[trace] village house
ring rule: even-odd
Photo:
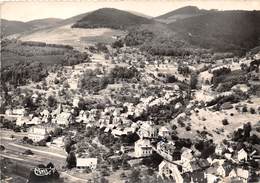
[[[50,113],[48,110],[45,109],[40,113],[42,117],[42,121],[46,123],[49,121],[49,118],[51,114]]]
[[[61,114],[57,115],[55,122],[56,124],[68,126],[72,121],[71,122],[72,118],[72,114],[68,112],[62,112]]]
[[[225,162],[217,168],[217,175],[222,176],[220,177],[225,177],[229,176],[229,175],[233,169],[234,168],[230,163],[226,162]]]
[[[93,171],[96,170],[97,166],[97,158],[78,158],[80,157],[77,158],[76,167],[79,169],[84,169],[88,168]]]
[[[170,136],[170,131],[166,126],[162,126],[159,130],[159,131],[158,135],[165,138]]]
[[[13,115],[13,113],[12,109],[7,109],[5,112],[6,115]]]
[[[193,151],[190,149],[183,147],[181,150],[182,154],[181,152],[181,161],[182,163],[189,162],[193,159]]]
[[[25,116],[27,113],[26,109],[22,108],[20,109],[13,109],[12,114],[14,115]]]
[[[201,171],[205,169],[210,167],[210,166],[209,162],[205,159],[196,159],[189,161],[184,161],[186,162],[182,163],[182,169],[183,173],[188,172]]]
[[[174,164],[164,160],[159,164],[159,174],[162,178],[166,178],[165,177],[176,182],[177,183],[182,183],[184,182],[183,178],[181,174],[181,170],[182,171],[180,166]]]
[[[43,126],[34,126],[30,128],[28,134],[28,138],[32,139],[34,142],[38,142],[44,139],[48,136],[49,133],[47,128]]]
[[[60,148],[64,146],[64,140],[63,142],[64,137],[60,137],[56,138],[52,141],[51,145],[56,147]]]
[[[248,157],[248,153],[242,148],[241,150],[237,152],[237,160],[240,161],[247,161]]]
[[[247,183],[249,178],[249,171],[241,168],[237,168],[237,176],[241,181],[242,179],[243,183]]]
[[[216,155],[220,155],[219,156],[223,155],[223,154],[225,151],[226,147],[222,144],[218,144],[215,149],[215,151]]]
[[[33,117],[32,120],[31,120],[26,124],[29,125],[38,125],[42,123],[42,120],[38,117]]]
[[[16,123],[17,126],[22,126],[24,124],[28,124],[30,120],[30,118],[25,116],[19,116],[18,118],[17,116]]]
[[[150,156],[152,154],[153,150],[151,145],[150,140],[146,139],[139,139],[139,140],[135,142],[135,157],[143,157]]]
[[[156,138],[158,133],[157,134],[157,130],[155,126],[152,121],[146,121],[148,122],[143,122],[138,131],[138,135],[142,138]]]
[[[175,147],[173,142],[170,142],[166,143],[162,141],[161,140],[158,144],[157,142],[157,150],[160,155],[168,160],[172,161],[174,160],[173,156],[175,152]]]
[[[35,93],[31,96],[31,99],[34,104],[38,101],[39,97],[39,95]]]

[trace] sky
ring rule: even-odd
[[[260,0],[69,0],[61,2],[53,0],[49,0],[47,3],[46,0],[38,0],[27,2],[23,1],[17,2],[5,2],[1,4],[1,18],[11,20],[28,21],[36,19],[49,18],[60,18],[65,19],[77,15],[98,9],[106,7],[115,8],[123,10],[139,12],[153,17],[158,16],[178,8],[185,6],[192,5],[204,9],[232,10],[260,10]]]

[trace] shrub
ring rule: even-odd
[[[33,155],[34,154],[29,148],[27,151],[26,149],[23,153],[23,154],[28,155]]]
[[[186,128],[186,131],[190,131],[191,129],[190,125],[189,127],[188,125]]]
[[[252,114],[256,114],[256,113],[255,109],[251,107],[250,110],[251,115]]]
[[[227,119],[223,119],[222,122],[223,125],[228,125],[229,124]]]

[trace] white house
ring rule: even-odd
[[[24,108],[20,109],[13,109],[12,113],[15,115],[25,116],[27,112]]]
[[[157,130],[154,124],[151,121],[147,122],[149,121],[145,122],[141,125],[139,130],[138,131],[139,136],[142,138],[153,138],[157,137]]]
[[[217,175],[222,176],[220,177],[225,177],[229,176],[230,173],[233,169],[232,165],[229,165],[231,164],[224,162],[226,163],[224,163],[217,168]]]
[[[57,115],[56,119],[56,123],[60,125],[64,125],[67,126],[70,122],[72,116],[71,113],[67,112],[62,112],[61,114]]]
[[[215,153],[220,156],[223,154],[226,148],[225,147],[223,144],[218,144],[215,149]]]
[[[5,112],[6,115],[13,115],[13,113],[12,109],[7,109]]]
[[[48,131],[46,127],[40,126],[34,126],[30,128],[28,133],[28,137],[34,141],[35,142],[41,141],[42,140],[46,137],[48,136]]]
[[[192,150],[184,147],[185,148],[182,148],[181,160],[184,164],[184,162],[189,162],[193,159],[193,155]]]
[[[64,140],[63,142],[64,137],[57,137],[59,138],[55,138],[52,142],[51,144],[54,146],[59,147],[59,148],[64,146]]]
[[[238,152],[237,157],[238,161],[243,161],[243,160],[247,161],[248,155],[248,154],[243,148],[239,151]]]
[[[162,137],[168,137],[170,134],[170,132],[168,128],[164,126],[162,126],[159,130],[159,131],[158,135]]]
[[[38,117],[34,117],[32,120],[27,123],[27,124],[36,125],[43,123],[42,122],[42,120]]]
[[[26,125],[30,120],[30,118],[29,117],[19,116],[18,118],[17,116],[16,123],[17,126],[21,126],[25,123]]]
[[[135,156],[138,157],[143,157],[151,155],[153,151],[152,148],[150,141],[147,139],[139,139],[139,140],[135,142]]]
[[[164,161],[161,162],[159,166],[159,175],[163,177],[162,178],[166,177],[173,180],[177,183],[182,183],[184,182],[183,178],[181,174],[181,170],[179,169],[177,165],[170,163],[164,160]]]
[[[76,168],[77,167],[79,169],[83,169],[90,168],[92,171],[96,169],[97,165],[97,158],[77,158]]]
[[[245,183],[249,182],[248,181],[249,175],[249,171],[241,168],[237,168],[237,177],[241,179],[239,180],[241,180]]]

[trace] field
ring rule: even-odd
[[[68,44],[80,49],[84,49],[88,44],[92,44],[96,42],[101,42],[110,43],[114,40],[111,36],[121,36],[126,34],[125,32],[118,30],[111,29],[107,28],[87,29],[81,28],[71,28],[71,25],[66,25],[64,26],[47,29],[41,30],[28,35],[24,35],[20,37],[20,40],[25,41],[36,41],[49,43],[62,44]]]

